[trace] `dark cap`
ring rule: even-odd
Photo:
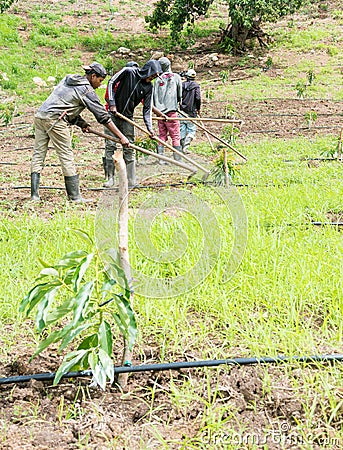
[[[85,66],[82,66],[83,68],[86,72],[91,71],[95,72],[98,75],[103,78],[107,77],[107,73],[105,69],[101,64],[97,62],[94,62],[89,65]]]

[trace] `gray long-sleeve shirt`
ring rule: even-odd
[[[161,75],[161,79],[157,79],[154,84],[153,93],[153,102],[155,107],[163,113],[166,114],[169,112],[177,111],[180,102],[182,98],[182,83],[180,75],[177,74],[170,71],[166,71]]]
[[[57,119],[65,110],[67,113],[67,119],[70,124],[77,124],[83,121],[79,114],[86,108],[93,114],[98,122],[102,124],[108,123],[111,119],[109,114],[101,103],[95,91],[85,76],[77,75],[67,75],[56,87],[47,99],[36,112],[35,117],[43,119]]]

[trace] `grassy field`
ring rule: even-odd
[[[172,278],[193,269],[201,256],[204,234],[213,241],[206,244],[217,253],[203,282],[172,297],[136,295],[134,307],[138,323],[138,338],[134,352],[135,363],[259,356],[285,356],[342,353],[343,334],[342,309],[342,235],[338,225],[314,226],[311,222],[336,222],[343,218],[342,164],[336,161],[312,161],[336,148],[337,134],[317,135],[309,137],[298,135],[291,139],[238,140],[236,147],[247,156],[248,162],[237,169],[233,180],[243,206],[241,213],[248,223],[246,243],[241,249],[242,262],[232,276],[225,276],[234,239],[232,218],[221,202],[211,197],[206,187],[199,185],[185,192],[201,200],[216,218],[218,230],[212,234],[212,223],[204,211],[197,219],[191,209],[180,216],[162,217],[154,221],[150,230],[156,256],[171,252],[176,239],[186,235],[189,245],[172,262],[149,259],[135,233],[136,222],[130,223],[131,261],[137,272],[153,277]],[[68,401],[66,391],[58,391],[58,404],[51,391],[27,402],[11,403],[9,390],[1,390],[0,434],[10,450],[12,427],[20,425],[24,431],[16,437],[18,445],[32,445],[37,438],[33,429],[42,420],[49,424],[49,418],[42,413],[45,401],[51,400],[50,413],[57,421],[56,429],[65,432],[90,420],[99,425],[111,408],[120,410],[125,420],[116,419],[117,427],[99,437],[95,429],[84,426],[62,448],[189,449],[290,449],[342,448],[343,422],[342,366],[338,364],[291,364],[238,368],[225,367],[144,377],[132,376],[127,393],[92,396],[83,384]],[[62,204],[46,219],[30,207],[14,210],[4,204],[0,212],[0,251],[2,255],[0,277],[0,360],[3,367],[34,352],[38,339],[31,320],[26,320],[18,311],[19,302],[32,286],[40,268],[39,258],[52,263],[65,253],[81,248],[85,244],[69,230],[76,227],[96,236],[96,210]],[[107,42],[102,32],[95,32],[87,42],[82,30],[71,25],[62,30],[54,23],[66,16],[60,10],[43,14],[33,7],[28,23],[18,14],[0,15],[2,59],[0,73],[6,72],[10,80],[1,79],[0,101],[3,110],[11,102],[16,103],[19,113],[25,113],[28,107],[37,106],[46,96],[50,88],[32,87],[32,76],[59,78],[80,66],[82,48],[97,59],[107,60]],[[215,99],[224,97],[231,100],[297,96],[296,81],[306,80],[309,71],[316,70],[315,82],[306,90],[309,97],[342,101],[341,77],[342,51],[342,15],[335,8],[330,23],[318,29],[314,23],[299,31],[311,18],[308,10],[301,14],[298,29],[291,20],[286,27],[272,29],[275,41],[269,53],[275,67],[285,65],[282,78],[262,73],[257,59],[248,68],[246,56],[240,62],[250,77],[236,85],[225,83],[211,87]],[[132,214],[154,205],[148,202],[152,192],[131,194],[130,205]],[[160,43],[148,36],[130,45],[156,49]],[[209,146],[203,142],[194,147],[199,153],[211,155]],[[168,198],[181,197],[184,192],[170,189]],[[292,64],[286,65],[287,52],[293,52]],[[93,53],[98,41],[105,45],[100,52]],[[204,76],[202,86],[205,90],[209,83]],[[55,58],[50,58],[47,48],[52,49]],[[22,36],[22,27],[28,30],[26,37]],[[306,56],[313,50],[313,61]],[[20,60],[13,55],[23,52]],[[56,442],[49,448],[60,448]],[[218,236],[222,243],[215,247]]]

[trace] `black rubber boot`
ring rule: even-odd
[[[157,153],[161,155],[164,155],[164,146],[160,145],[158,145],[157,149]],[[169,164],[167,162],[160,159],[159,158],[158,163],[161,165],[165,165]]]
[[[68,196],[69,201],[84,203],[94,201],[91,199],[86,199],[81,196],[79,186],[79,174],[72,176],[66,176],[64,177],[65,181],[65,185]]]
[[[103,167],[105,175],[105,181],[107,181],[109,177],[108,174],[107,166],[106,161],[106,157],[103,157],[102,159],[103,163]]]
[[[181,159],[182,159],[180,155],[174,152],[173,151],[173,156],[175,161],[181,161]],[[173,148],[180,152],[182,152],[182,148],[181,145],[179,146],[173,146]]]
[[[188,154],[190,153],[189,150],[188,150],[191,143],[193,139],[194,138],[190,136],[186,136],[186,137],[183,144],[182,150],[184,154]]]
[[[109,188],[114,186],[114,178],[115,168],[113,159],[111,158],[112,159],[107,159],[105,160],[107,175],[107,181],[102,185],[106,188]]]
[[[39,191],[40,177],[40,173],[34,172],[32,172],[31,175],[31,200],[36,201],[40,201]]]
[[[126,166],[128,183],[128,187],[131,188],[135,187],[137,185],[136,174],[135,161],[132,161],[126,164]]]

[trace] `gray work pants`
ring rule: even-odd
[[[117,127],[122,133],[129,141],[130,143],[134,143],[135,136],[134,131],[134,126],[122,119],[115,117],[117,116],[112,116],[112,120]],[[117,149],[117,144],[111,140],[107,139],[105,141],[105,159],[112,159],[114,153]],[[135,149],[123,147],[123,157],[126,164],[130,162],[135,161]],[[119,142],[118,138],[114,135],[105,127],[104,128],[105,134],[113,137]]]
[[[62,168],[63,176],[73,176],[77,174],[74,163],[74,157],[71,145],[71,139],[70,126],[63,120],[58,121],[54,126],[52,130],[48,132],[49,127],[54,123],[56,119],[41,119],[35,117],[34,121],[35,131],[34,151],[31,162],[31,173],[35,172],[40,173],[44,166],[44,162],[47,154],[49,141],[50,141],[57,154]]]

